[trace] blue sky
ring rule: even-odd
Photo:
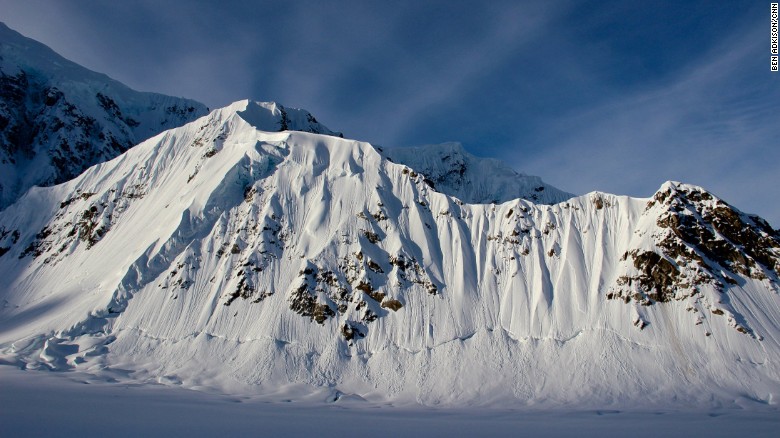
[[[312,111],[324,124],[351,137],[390,147],[460,140],[475,155],[498,157],[517,170],[537,175],[560,188],[580,194],[595,190],[647,197],[668,179],[701,185],[743,210],[763,215],[776,227],[780,226],[780,74],[769,71],[769,1],[490,1],[339,1],[176,1],[0,0],[0,19],[10,27],[49,46],[71,60],[111,76],[136,89],[190,97],[217,108],[239,99],[271,100]]]

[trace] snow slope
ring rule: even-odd
[[[3,361],[27,368],[74,370],[110,376],[118,372],[133,380],[229,391],[273,393],[300,387],[325,388],[336,399],[347,396],[373,400],[407,400],[433,405],[506,403],[547,406],[587,403],[606,405],[728,404],[743,399],[776,405],[780,392],[780,287],[780,235],[759,218],[746,215],[700,188],[670,181],[648,200],[595,192],[552,205],[507,198],[515,189],[492,190],[513,177],[487,160],[460,185],[445,175],[437,183],[419,170],[393,161],[410,160],[434,170],[437,158],[378,150],[367,143],[305,132],[267,132],[257,104],[242,101],[159,135],[59,186],[33,189],[0,214],[0,349]],[[471,160],[455,146],[442,146],[433,156],[450,149]],[[495,196],[500,204],[473,203]],[[434,190],[442,186],[466,199]]]
[[[63,182],[78,175],[91,165],[113,158],[139,142],[164,130],[178,126],[207,114],[208,110],[204,105],[191,100],[150,93],[137,92],[102,74],[93,72],[63,58],[44,45],[21,35],[0,22],[0,209],[6,207],[33,185],[50,185]]]

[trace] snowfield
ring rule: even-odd
[[[231,436],[240,434],[336,437],[352,434],[369,434],[376,437],[425,436],[465,437],[482,436],[607,437],[613,436],[652,437],[679,437],[704,436],[713,438],[739,436],[774,437],[780,424],[780,417],[776,409],[747,402],[743,407],[676,410],[661,407],[653,410],[587,408],[548,410],[467,407],[443,409],[411,405],[375,404],[347,398],[332,403],[325,394],[315,393],[299,399],[295,393],[277,394],[272,397],[215,394],[153,385],[98,381],[90,376],[77,373],[56,373],[26,372],[0,365],[0,436],[73,436],[96,433],[108,433],[116,437],[159,436]]]
[[[456,145],[386,151],[363,142],[341,138],[322,126],[321,133],[277,130],[284,118],[277,105],[242,101],[147,140],[111,161],[100,163],[69,182],[50,188],[34,188],[0,214],[0,359],[19,368],[72,371],[110,380],[119,372],[130,382],[172,385],[218,393],[267,395],[290,389],[332,399],[344,395],[373,405],[392,403],[458,407],[474,405],[566,409],[588,406],[612,409],[732,409],[743,405],[775,407],[780,396],[780,288],[780,237],[764,220],[740,212],[701,188],[673,182],[665,183],[652,198],[639,199],[600,193],[571,197],[532,177],[513,172],[496,161],[472,157]],[[287,117],[288,129],[312,130],[308,116]]]

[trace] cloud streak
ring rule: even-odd
[[[691,67],[682,71],[665,83],[606,101],[597,106],[570,114],[547,126],[562,134],[549,136],[542,140],[554,145],[528,159],[524,157],[524,165],[534,169],[544,169],[548,180],[565,188],[582,188],[643,196],[650,196],[665,179],[679,180],[702,185],[747,210],[761,213],[774,224],[780,224],[779,191],[777,167],[758,163],[780,163],[780,152],[776,146],[776,127],[780,125],[780,112],[774,102],[780,102],[780,93],[754,77],[768,71],[762,51],[763,33],[753,27],[723,38],[723,42],[694,61]]]

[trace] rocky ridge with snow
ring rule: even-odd
[[[279,106],[242,101],[157,136],[59,186],[33,189],[0,214],[0,338],[1,360],[27,368],[74,369],[115,378],[227,390],[274,392],[293,385],[331,389],[334,400],[346,393],[373,400],[409,400],[427,404],[508,402],[521,404],[728,403],[740,398],[774,404],[780,394],[780,236],[764,220],[743,213],[699,187],[669,182],[648,200],[598,193],[571,198],[534,178],[516,174],[493,161],[476,159],[454,145],[409,151],[381,150],[363,142],[307,132],[276,132]],[[515,197],[520,192],[546,196],[547,205]]]
[[[91,166],[115,157],[141,141],[167,129],[173,128],[207,114],[208,110],[204,105],[191,100],[150,93],[137,92],[106,76],[89,70],[63,58],[44,45],[21,35],[0,23],[0,210],[12,203],[33,185],[51,185],[64,182],[75,177]]]

